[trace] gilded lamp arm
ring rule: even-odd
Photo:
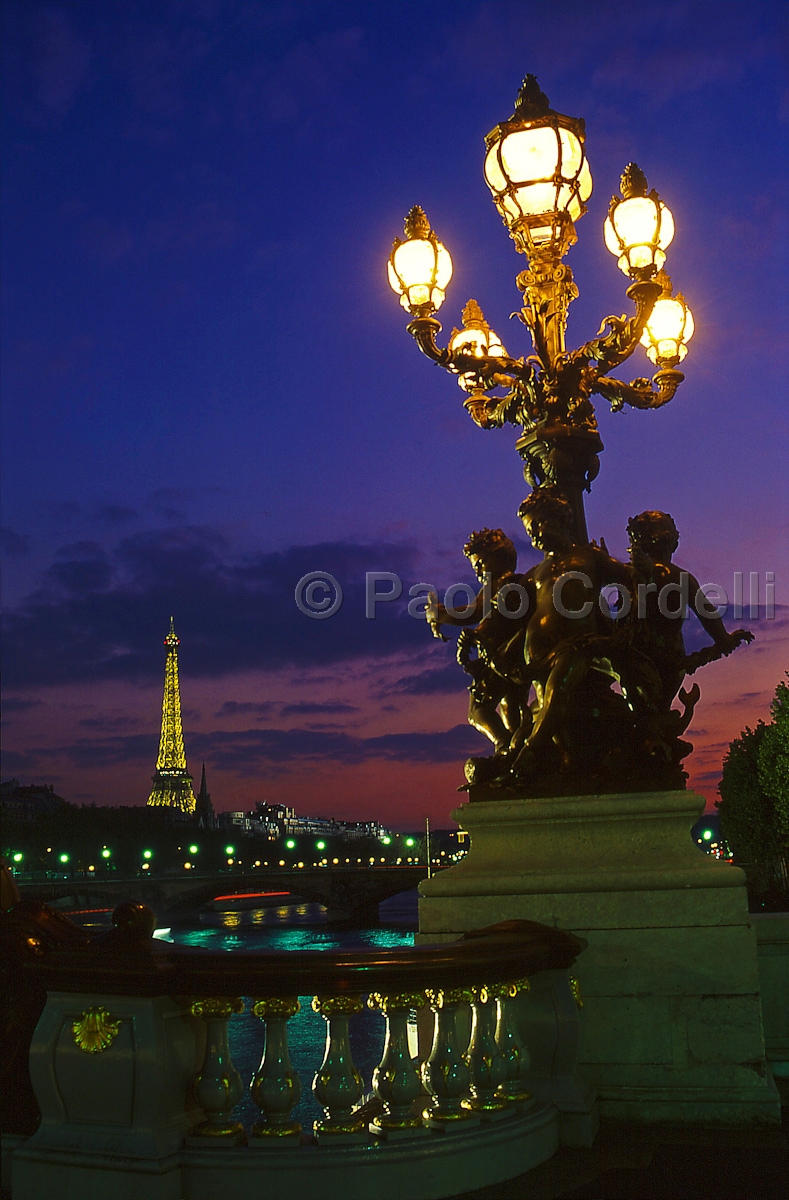
[[[437,318],[430,316],[417,317],[408,324],[407,330],[413,337],[422,353],[433,361],[457,374],[473,373],[491,386],[512,386],[515,380],[531,376],[533,369],[531,363],[501,355],[486,357],[452,352],[450,347],[441,348],[436,341],[442,327]]]
[[[675,369],[668,367],[657,372],[651,381],[645,378],[638,378],[627,384],[617,380],[605,377],[597,377],[593,390],[609,401],[612,411],[620,411],[626,404],[637,409],[648,409],[659,408],[672,400],[680,383],[684,380],[684,374]]]
[[[482,428],[500,427],[506,423],[521,424],[519,412],[525,393],[533,389],[535,366],[531,359],[513,359],[505,354],[483,355],[464,353],[462,349],[453,353],[452,344],[442,349],[438,344],[437,337],[443,327],[433,315],[416,316],[407,327],[422,353],[432,361],[454,374],[468,379],[470,395],[464,405],[477,425]],[[503,397],[485,395],[492,389],[498,387],[507,388],[507,395]]]
[[[624,315],[619,317],[612,315],[605,318],[595,339],[585,344],[568,356],[572,360],[582,359],[598,363],[600,372],[611,370],[629,358],[638,345],[647,322],[662,291],[662,285],[654,281],[642,281],[632,284],[627,291],[627,295],[636,304],[636,313],[629,319]]]
[[[522,423],[519,419],[519,396],[513,391],[502,397],[486,396],[482,391],[473,391],[464,402],[464,406],[473,420],[479,427],[484,429],[499,428],[508,423],[516,425]]]
[[[449,367],[450,359],[450,353],[448,347],[443,349],[438,346],[436,339],[442,328],[441,324],[435,317],[429,316],[417,317],[408,324],[407,330],[413,337],[422,353],[435,362],[444,367]]]

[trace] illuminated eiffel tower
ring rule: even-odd
[[[183,739],[178,668],[178,651],[179,639],[175,633],[172,616],[169,632],[164,641],[167,651],[164,686],[160,743],[152,790],[147,805],[169,807],[190,815],[195,813],[196,801],[192,788],[192,777],[188,772]]]

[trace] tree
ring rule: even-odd
[[[777,849],[784,859],[789,861],[789,683],[782,681],[778,685],[771,706],[772,723],[765,728],[758,756],[758,770],[760,787],[773,806]]]
[[[785,887],[789,860],[789,682],[780,681],[771,705],[771,723],[759,722],[755,729],[747,728],[731,744],[724,760],[722,778],[718,788],[721,799],[717,804],[721,818],[721,831],[736,861],[766,867],[775,880]]]

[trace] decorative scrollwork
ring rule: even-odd
[[[81,1017],[73,1022],[72,1029],[74,1042],[81,1051],[88,1053],[99,1053],[104,1051],[113,1043],[120,1029],[121,1019],[113,1020],[108,1010],[100,1006],[88,1008]]]
[[[368,998],[367,1004],[370,1009],[382,1011],[386,1015],[392,1012],[400,1011],[417,1010],[424,1008],[427,1002],[426,992],[405,992],[385,995],[378,993],[371,993]]]
[[[252,1013],[262,1020],[272,1017],[289,1019],[300,1011],[300,1003],[298,997],[284,997],[280,998],[268,997],[264,999],[259,999],[252,1004]]]
[[[314,1011],[327,1018],[333,1016],[351,1016],[363,1011],[364,1003],[359,995],[347,995],[334,997],[317,996],[313,998],[311,1006]]]
[[[190,1011],[193,1016],[228,1018],[234,1013],[239,1014],[244,1011],[244,1003],[240,997],[233,997],[221,998],[212,997],[194,1000],[191,1005]]]
[[[684,374],[676,369],[666,368],[655,374],[652,380],[641,377],[635,379],[628,384],[602,375],[594,383],[594,390],[608,400],[613,412],[620,411],[625,404],[638,409],[652,409],[661,407],[672,400],[679,385],[684,380]]]
[[[450,989],[426,989],[426,995],[430,1006],[435,1010],[439,1010],[449,1006],[463,1003],[472,1004],[477,998],[475,987],[459,987]]]
[[[512,982],[489,984],[484,989],[485,995],[479,995],[483,1003],[488,999],[496,999],[513,998],[522,992],[530,990],[530,982],[528,978],[523,978]]]

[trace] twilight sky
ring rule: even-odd
[[[733,571],[776,575],[776,620],[752,620],[757,642],[697,675],[703,691],[692,728],[691,782],[712,799],[727,742],[762,716],[789,660],[786,577],[787,243],[785,220],[788,104],[785,6],[767,2],[545,3],[534,0],[297,0],[79,0],[69,3],[5,0],[2,386],[6,724],[3,776],[50,783],[72,802],[145,803],[158,744],[165,633],[172,613],[180,639],[186,749],[193,775],[204,758],[218,810],[280,800],[307,812],[414,827],[426,815],[446,826],[467,753],[488,751],[466,724],[465,675],[401,600],[364,619],[364,572],[396,571],[408,586],[471,580],[461,547],[472,528],[500,525],[518,542],[523,570],[536,560],[515,515],[526,492],[512,428],[483,433],[466,417],[458,385],[417,353],[385,276],[385,260],[410,205],[422,203],[456,268],[441,315],[446,336],[473,295],[513,355],[531,352],[526,331],[508,315],[520,305],[514,277],[525,265],[498,218],[482,176],[483,136],[510,113],[523,74],[534,71],[555,109],[584,118],[595,190],[568,259],[582,294],[570,309],[569,345],[591,338],[605,315],[627,310],[626,281],[603,244],[602,222],[625,163],[636,160],[674,213],[677,229],[667,266],[697,321],[680,392],[666,409],[612,415],[597,403],[605,454],[587,507],[590,531],[623,558],[627,517],[648,507],[671,511],[682,533],[677,562],[731,592]],[[309,570],[331,570],[346,590],[342,610],[326,622],[307,619],[294,605],[294,584]],[[619,373],[627,380],[652,370],[641,349]]]

